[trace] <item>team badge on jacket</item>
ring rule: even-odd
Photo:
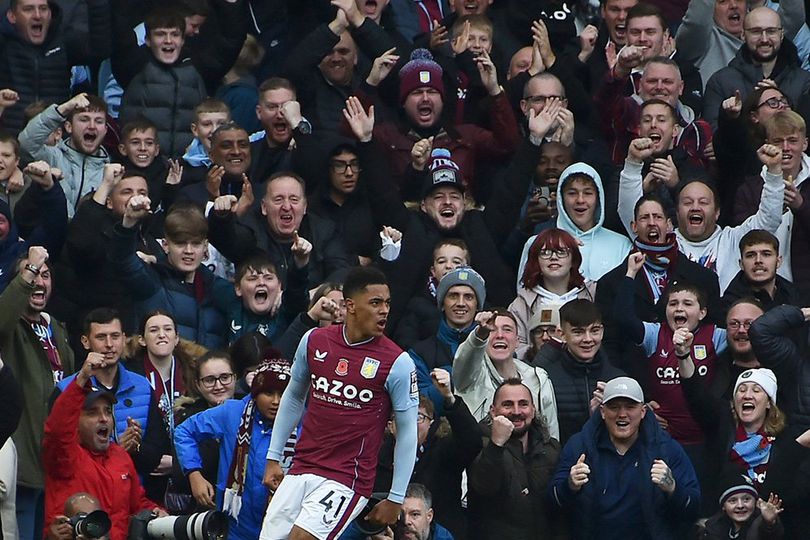
[[[705,360],[707,357],[707,350],[705,345],[695,345],[693,348],[694,356],[696,360]]]

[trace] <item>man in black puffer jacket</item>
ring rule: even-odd
[[[0,88],[10,88],[16,91],[20,98],[17,103],[3,111],[2,123],[4,128],[16,134],[25,126],[23,110],[35,101],[62,103],[70,97],[71,66],[90,63],[110,56],[110,37],[107,31],[76,32],[75,28],[108,29],[110,13],[107,0],[87,0],[87,21],[65,20],[59,6],[46,0],[11,0],[9,11],[0,24]]]
[[[203,80],[193,64],[182,57],[181,52],[184,42],[185,19],[174,9],[158,8],[148,15],[145,22],[147,34],[146,42],[151,52],[149,61],[127,86],[120,108],[120,121],[124,124],[134,120],[139,116],[146,117],[158,127],[158,137],[162,153],[170,157],[180,157],[193,139],[190,127],[195,118],[195,108],[207,95]]]

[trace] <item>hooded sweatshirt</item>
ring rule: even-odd
[[[580,250],[582,257],[581,271],[586,280],[596,281],[602,276],[620,264],[631,250],[632,244],[628,238],[603,227],[605,206],[604,190],[601,177],[597,171],[587,164],[579,162],[571,165],[562,172],[557,187],[557,201],[563,201],[563,189],[566,184],[568,177],[574,174],[583,174],[591,178],[596,186],[598,193],[598,205],[594,213],[596,221],[595,226],[586,231],[581,230],[573,221],[568,214],[563,202],[558,203],[559,214],[557,218],[556,227],[572,235],[580,244]],[[528,256],[528,252],[536,237],[534,234],[525,244],[521,255],[518,276],[522,276]],[[521,286],[518,280],[517,289],[520,290]]]

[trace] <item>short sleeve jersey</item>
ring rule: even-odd
[[[290,474],[315,474],[338,482],[367,497],[372,493],[379,449],[384,435],[384,429],[393,411],[404,411],[418,405],[418,389],[414,365],[410,357],[386,336],[376,337],[364,342],[349,344],[345,337],[343,324],[312,330],[299,347],[295,363],[305,360],[310,376],[309,396],[300,439],[297,444]],[[306,358],[298,358],[305,350]]]

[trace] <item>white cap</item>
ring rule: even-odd
[[[603,396],[603,403],[606,403],[615,398],[623,397],[639,403],[644,403],[644,398],[642,389],[637,381],[629,377],[617,377],[607,382],[604,389]]]

